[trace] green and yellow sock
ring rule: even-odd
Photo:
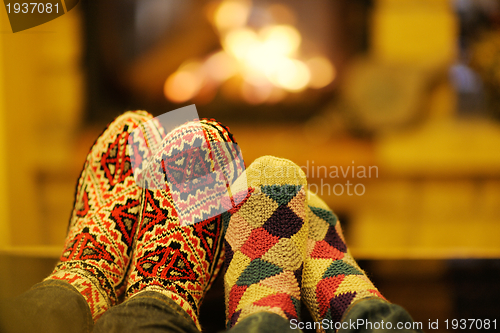
[[[309,221],[309,234],[307,244],[307,253],[304,268],[301,294],[315,321],[321,321],[325,318],[334,322],[339,322],[349,306],[362,299],[375,298],[384,298],[352,257],[346,245],[340,224],[336,216],[324,202],[315,194],[307,192],[308,200],[307,214]]]
[[[287,160],[269,156],[264,156],[253,162],[246,171],[246,178],[240,177],[242,184],[236,184],[243,188],[247,185],[248,194],[231,216],[225,239],[227,270],[224,279],[225,289],[227,326],[231,327],[249,315],[262,311],[273,312],[287,319],[298,318],[300,314],[300,291],[308,228],[306,212],[306,178],[302,170],[295,164]]]

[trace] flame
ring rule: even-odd
[[[252,9],[252,2],[248,0],[222,0],[212,12],[211,22],[219,32],[221,40],[222,49],[206,58],[202,64],[186,66],[180,66],[178,70],[169,77],[165,83],[165,96],[173,102],[184,102],[195,97],[201,91],[204,85],[219,85],[236,75],[241,77],[240,97],[250,104],[275,103],[283,99],[287,92],[298,92],[308,88],[318,89],[327,86],[335,79],[335,69],[329,60],[323,56],[314,57],[306,61],[299,59],[302,37],[299,31],[291,24],[269,24],[258,29],[253,29],[248,26],[248,22]],[[272,4],[268,9],[268,14],[278,13],[282,16],[291,17],[284,9]]]
[[[336,73],[335,69],[328,59],[322,56],[318,56],[310,59],[306,63],[307,67],[308,67],[311,74],[311,78],[309,84],[310,87],[318,89],[322,88],[326,86],[332,82],[336,78]]]
[[[202,87],[203,79],[200,72],[201,65],[196,62],[190,62],[181,66],[178,71],[169,76],[164,85],[164,95],[170,100],[177,103],[181,103],[189,100],[196,96]]]
[[[251,8],[251,1],[243,1],[231,0],[229,1],[224,1],[219,5],[214,14],[213,21],[216,27],[219,31],[223,31],[237,28],[242,27],[246,24]]]

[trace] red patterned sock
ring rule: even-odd
[[[123,294],[125,273],[130,261],[133,240],[137,229],[142,189],[135,184],[128,144],[129,134],[137,127],[152,119],[151,115],[143,111],[125,113],[113,121],[95,142],[88,156],[77,185],[75,203],[62,256],[58,264],[48,279],[57,279],[67,281],[85,297],[95,321],[107,309],[118,302],[118,298]],[[161,128],[149,128],[150,144],[155,140],[161,141]],[[138,144],[137,148],[147,152],[150,147]]]
[[[232,173],[235,169],[242,168],[242,164],[235,164],[233,168],[220,168],[221,165],[231,165],[231,161],[237,161],[233,155],[234,146],[223,144],[234,142],[228,129],[213,120],[203,120],[185,124],[170,132],[164,140],[163,148],[159,152],[147,172],[141,215],[142,222],[139,228],[136,246],[127,288],[127,299],[143,291],[155,291],[166,295],[178,304],[188,313],[199,329],[198,314],[199,306],[206,292],[210,287],[223,263],[223,229],[220,191],[227,191],[227,187],[238,172]]]

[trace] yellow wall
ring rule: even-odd
[[[451,7],[451,2],[447,0],[377,0],[371,27],[371,36],[374,55],[381,60],[397,63],[410,63],[416,65],[432,66],[446,64],[455,59],[457,48],[458,20]]]
[[[6,154],[6,140],[5,136],[6,132],[5,115],[5,100],[4,70],[3,55],[4,51],[3,38],[0,38],[0,74],[0,99],[0,248],[9,246],[10,236],[8,202],[7,167],[6,162],[7,158]],[[2,16],[0,22],[0,30],[5,31],[9,28],[4,16]]]
[[[68,169],[73,160],[73,149],[76,138],[75,134],[82,108],[83,85],[80,57],[81,51],[80,12],[76,9],[54,20],[34,28],[12,34],[3,5],[0,10],[1,28],[0,41],[2,57],[0,81],[3,85],[0,110],[0,178],[0,205],[1,227],[0,245],[16,247],[61,245],[63,241],[72,201],[75,177]]]

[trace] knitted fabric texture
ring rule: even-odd
[[[135,183],[131,168],[130,153],[127,145],[129,134],[137,127],[152,119],[151,115],[143,111],[125,113],[113,121],[96,141],[87,157],[83,170],[77,184],[75,202],[63,251],[60,261],[48,279],[65,280],[74,286],[85,298],[95,321],[110,306],[116,304],[125,287],[124,278],[131,256],[133,240],[137,229],[142,191]],[[150,128],[151,140],[160,140],[162,133],[160,128]],[[145,146],[137,145],[139,149],[147,150]]]
[[[336,216],[320,198],[313,193],[307,192],[308,200],[307,215],[309,219],[309,233],[307,243],[307,255],[304,267],[301,294],[315,321],[326,319],[336,322],[340,321],[347,308],[356,301],[370,297],[383,297],[352,257],[346,245],[340,224]]]
[[[298,318],[300,314],[300,290],[308,227],[305,211],[305,189],[307,185],[305,176],[301,169],[290,161],[268,156],[264,156],[254,161],[246,171],[246,180],[242,178],[245,184],[239,184],[241,188],[248,185],[248,195],[238,207],[233,209],[225,239],[227,271],[224,278],[226,305],[226,321],[228,328],[233,326],[241,320],[251,314],[262,311],[274,312],[287,319]]]
[[[212,120],[203,120],[185,124],[170,132],[164,140],[163,147],[154,159],[149,174],[145,176],[146,182],[141,210],[142,221],[138,231],[137,241],[127,287],[127,299],[145,291],[156,291],[168,296],[185,310],[199,329],[198,310],[202,299],[216,277],[223,263],[223,226],[221,214],[203,219],[217,204],[217,196],[212,195],[213,190],[222,184],[226,187],[228,179],[219,179],[212,174],[218,159],[229,158],[225,156],[217,156],[212,148],[217,143],[234,142],[227,128]],[[187,207],[190,216],[195,216],[200,221],[193,224],[180,224],[179,212],[175,208],[176,203],[191,204]],[[196,200],[192,203],[192,195],[196,195]],[[167,186],[167,178],[172,187]],[[210,144],[198,144],[206,141]]]

